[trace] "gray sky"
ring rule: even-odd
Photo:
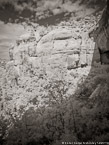
[[[8,50],[11,43],[15,42],[16,39],[23,33],[24,33],[24,29],[22,25],[18,24],[12,24],[10,23],[4,24],[4,22],[0,21],[0,58],[3,59],[8,59]]]

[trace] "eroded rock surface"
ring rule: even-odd
[[[69,70],[77,68],[82,66],[91,65],[92,61],[95,44],[94,43],[91,39],[84,39],[83,35],[76,32],[72,28],[68,28],[67,26],[63,28],[62,27],[56,28],[50,31],[46,34],[42,36],[41,37],[39,32],[38,36],[40,36],[40,37],[39,41],[35,41],[37,40],[37,36],[35,35],[33,36],[29,34],[24,34],[26,35],[21,36],[17,42],[14,47],[11,55],[13,56],[14,64],[16,66],[20,66],[25,67],[23,66],[27,64],[27,67],[31,66],[32,69],[32,67],[35,68],[41,66],[43,63],[47,67],[58,65],[63,65],[67,69]]]
[[[87,22],[85,17],[84,23],[79,22],[73,21],[72,25],[64,22],[57,26],[45,28],[46,27],[37,26],[36,30],[29,31],[18,39],[15,44],[11,46],[10,51],[10,60],[6,66],[6,75],[5,80],[2,84],[6,87],[2,90],[4,90],[4,94],[2,97],[7,101],[7,107],[4,106],[8,112],[10,107],[15,113],[16,108],[18,113],[22,107],[25,108],[30,106],[34,106],[33,99],[36,98],[36,104],[43,105],[44,103],[44,98],[47,94],[46,86],[50,83],[52,79],[55,80],[55,79],[59,81],[64,79],[68,88],[67,96],[69,96],[74,94],[79,84],[85,81],[90,71],[92,65],[99,65],[99,55],[95,48],[95,42],[88,37],[89,23],[87,29],[83,25]],[[82,25],[83,27],[85,29],[82,29]],[[95,59],[93,58],[95,54]]]

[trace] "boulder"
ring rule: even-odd
[[[64,28],[57,29],[53,30],[44,36],[42,38],[37,45],[36,50],[37,55],[38,57],[42,57],[43,55],[44,63],[49,63],[52,67],[55,64],[59,65],[63,63],[64,65],[69,68],[71,64],[71,62],[69,62],[69,58],[68,56],[70,55],[72,62],[73,60],[72,65],[74,65],[70,68],[76,67],[74,66],[78,65],[79,59],[79,53],[81,44],[81,40],[79,36],[70,29]],[[62,61],[63,59],[63,62]]]

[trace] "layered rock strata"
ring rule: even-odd
[[[2,92],[4,92],[2,95],[3,100],[1,104],[2,108],[8,113],[11,108],[11,112],[16,113],[15,109],[16,110],[20,110],[22,105],[23,109],[30,106],[35,106],[32,100],[37,99],[36,104],[40,101],[39,105],[44,104],[44,100],[42,96],[48,93],[44,86],[49,85],[52,79],[57,80],[64,80],[68,88],[67,96],[69,96],[74,94],[77,89],[78,85],[85,81],[90,71],[92,64],[97,66],[99,63],[99,55],[95,48],[95,44],[92,39],[88,38],[88,33],[81,30],[75,28],[74,26],[61,25],[57,26],[51,28],[37,27],[36,31],[31,31],[23,35],[17,40],[15,44],[11,46],[10,51],[10,60],[6,66],[6,70],[4,80],[1,85],[2,86]],[[94,59],[94,54],[96,56]],[[4,113],[1,111],[2,115]]]
[[[90,66],[92,63],[93,55],[95,46],[94,42],[90,39],[85,39],[83,35],[76,32],[70,28],[67,27],[65,28],[60,27],[50,31],[42,36],[40,36],[39,32],[36,36],[30,33],[24,35],[19,38],[14,46],[10,49],[10,53],[11,63],[13,63],[13,65],[18,71],[16,72],[20,75],[28,72],[29,69],[34,69],[45,65],[46,67],[46,71],[51,71],[51,68],[54,68],[60,65],[63,65],[67,70],[71,70],[79,67]],[[8,66],[10,63],[9,61]],[[36,37],[38,36],[39,38]]]

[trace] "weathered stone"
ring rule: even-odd
[[[17,43],[14,47],[12,51],[12,53],[15,67],[20,66],[19,69],[22,72],[19,74],[26,74],[27,71],[29,73],[33,68],[35,69],[39,67],[41,67],[39,68],[45,67],[47,72],[47,69],[53,73],[54,69],[58,68],[58,67],[62,66],[68,70],[77,68],[81,66],[91,65],[92,58],[93,52],[92,54],[94,45],[92,47],[91,44],[89,49],[88,46],[88,45],[92,43],[92,41],[88,41],[87,43],[86,34],[82,36],[84,37],[82,39],[80,35],[80,34],[75,32],[67,27],[61,28],[63,27],[55,28],[47,33],[45,33],[42,31],[46,29],[41,30],[41,26],[35,33],[35,35],[28,33],[20,37],[18,41],[19,41],[19,46]],[[34,39],[33,39],[35,36],[35,42]]]
[[[79,61],[79,55],[78,54],[74,54],[72,55],[70,57],[70,54],[67,58],[67,69],[70,69],[68,70],[73,69],[74,69],[78,67]]]
[[[87,53],[87,59],[86,57],[87,61],[87,63],[90,67],[92,65],[93,57],[93,53],[89,53],[88,55]]]
[[[39,42],[37,45],[36,52],[38,56],[42,55],[46,55],[52,53],[53,46],[53,42],[52,41],[50,42],[43,43]]]
[[[87,61],[86,57],[87,59],[86,49],[83,48],[85,47],[81,48],[80,55],[80,59],[79,64],[82,66],[86,66],[87,65]]]
[[[63,51],[66,50],[67,46],[67,44],[68,42],[64,40],[55,40],[54,43],[53,50],[51,51],[58,51],[59,54],[59,51]]]

